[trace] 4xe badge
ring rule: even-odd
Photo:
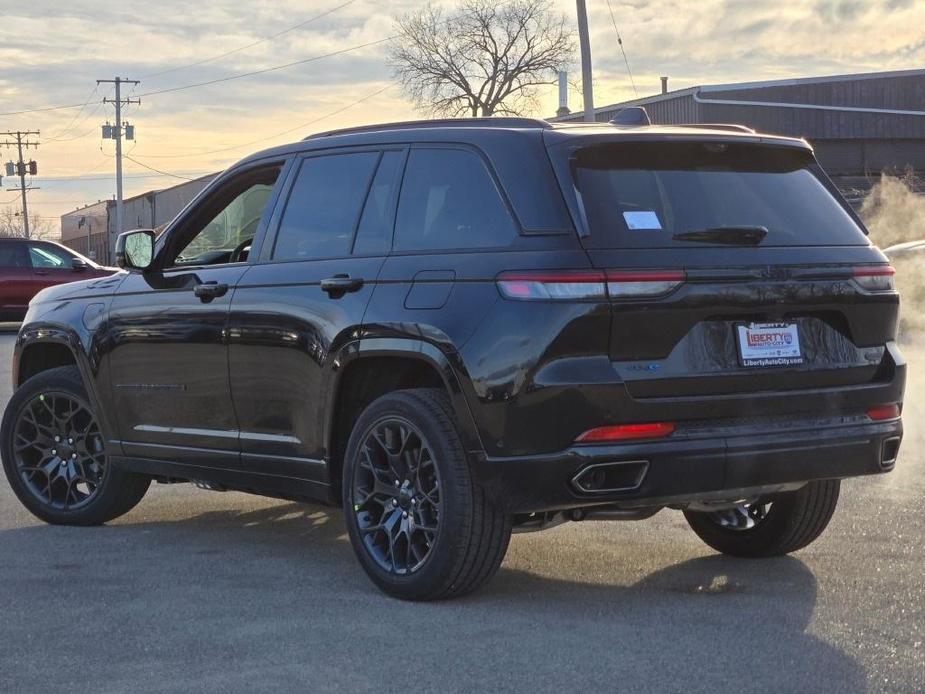
[[[754,323],[737,326],[739,351],[742,365],[747,367],[796,365],[803,363],[797,325],[785,323]]]

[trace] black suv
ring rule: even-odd
[[[755,557],[793,552],[816,539],[834,512],[841,479],[892,469],[899,449],[905,363],[895,343],[899,300],[888,263],[801,140],[755,134],[742,128],[559,126],[527,118],[395,124],[333,132],[251,156],[216,178],[156,240],[152,231],[126,232],[117,243],[118,275],[46,289],[33,300],[16,344],[13,377],[16,388],[1,425],[5,473],[22,503],[48,523],[103,524],[137,505],[152,479],[342,505],[350,538],[364,570],[382,590],[405,599],[432,599],[463,594],[488,581],[503,560],[512,530],[536,530],[564,521],[645,518],[666,507],[682,511],[696,534],[721,553]]]

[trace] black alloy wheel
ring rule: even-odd
[[[477,589],[495,575],[507,549],[511,532],[511,519],[499,501],[474,473],[471,460],[463,445],[456,416],[447,394],[440,389],[418,388],[389,392],[370,403],[356,419],[344,453],[342,496],[348,534],[359,563],[373,582],[388,595],[407,600],[432,600],[456,597]]]
[[[734,507],[713,512],[708,514],[709,518],[720,527],[734,531],[747,531],[753,529],[766,519],[773,502],[766,500],[760,500],[753,502],[743,503]]]
[[[744,557],[765,557],[778,556],[802,549],[817,539],[826,528],[834,513],[839,496],[840,480],[815,480],[807,483],[796,491],[782,493],[741,504],[731,509],[706,512],[685,510],[684,515],[693,531],[709,546],[725,554]]]
[[[13,433],[14,464],[26,488],[41,502],[51,508],[66,511],[76,510],[90,503],[99,492],[106,474],[105,445],[94,415],[83,402],[65,392],[50,392],[37,395],[19,413]]]
[[[398,575],[413,573],[426,562],[437,539],[441,512],[441,484],[432,449],[423,434],[410,422],[402,418],[388,417],[377,422],[367,435],[360,449],[360,460],[355,470],[352,501],[358,527],[369,554],[383,570]]]
[[[77,366],[55,367],[34,375],[16,389],[8,404],[0,426],[0,451],[7,480],[21,503],[36,516],[48,523],[72,525],[98,525],[125,514],[142,500],[151,482],[150,477],[130,472],[113,465],[106,451],[105,438]]]

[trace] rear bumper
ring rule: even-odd
[[[520,513],[561,510],[607,504],[629,508],[733,497],[745,490],[755,488],[786,488],[817,479],[843,478],[887,472],[893,467],[902,435],[901,419],[874,423],[864,415],[821,419],[783,419],[751,425],[693,427],[679,431],[665,440],[603,445],[577,445],[558,454],[487,459],[478,466],[483,483],[496,492],[510,513]],[[589,475],[591,470],[614,471],[604,477],[606,491],[582,490],[582,485],[595,486]]]

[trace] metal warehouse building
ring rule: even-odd
[[[116,228],[115,200],[104,200],[70,212],[61,216],[61,243],[102,263],[111,263],[113,259],[114,244],[119,232]],[[160,229],[170,221],[218,174],[214,173],[165,189],[148,192],[124,199],[124,219],[125,229],[143,228]]]
[[[597,121],[609,121],[623,107],[644,106],[654,124],[709,123],[738,123],[765,132],[805,138],[813,145],[819,160],[831,176],[872,176],[884,170],[925,169],[925,69],[692,87],[660,94],[594,109]],[[577,113],[554,119],[560,121],[580,121],[583,114]]]

